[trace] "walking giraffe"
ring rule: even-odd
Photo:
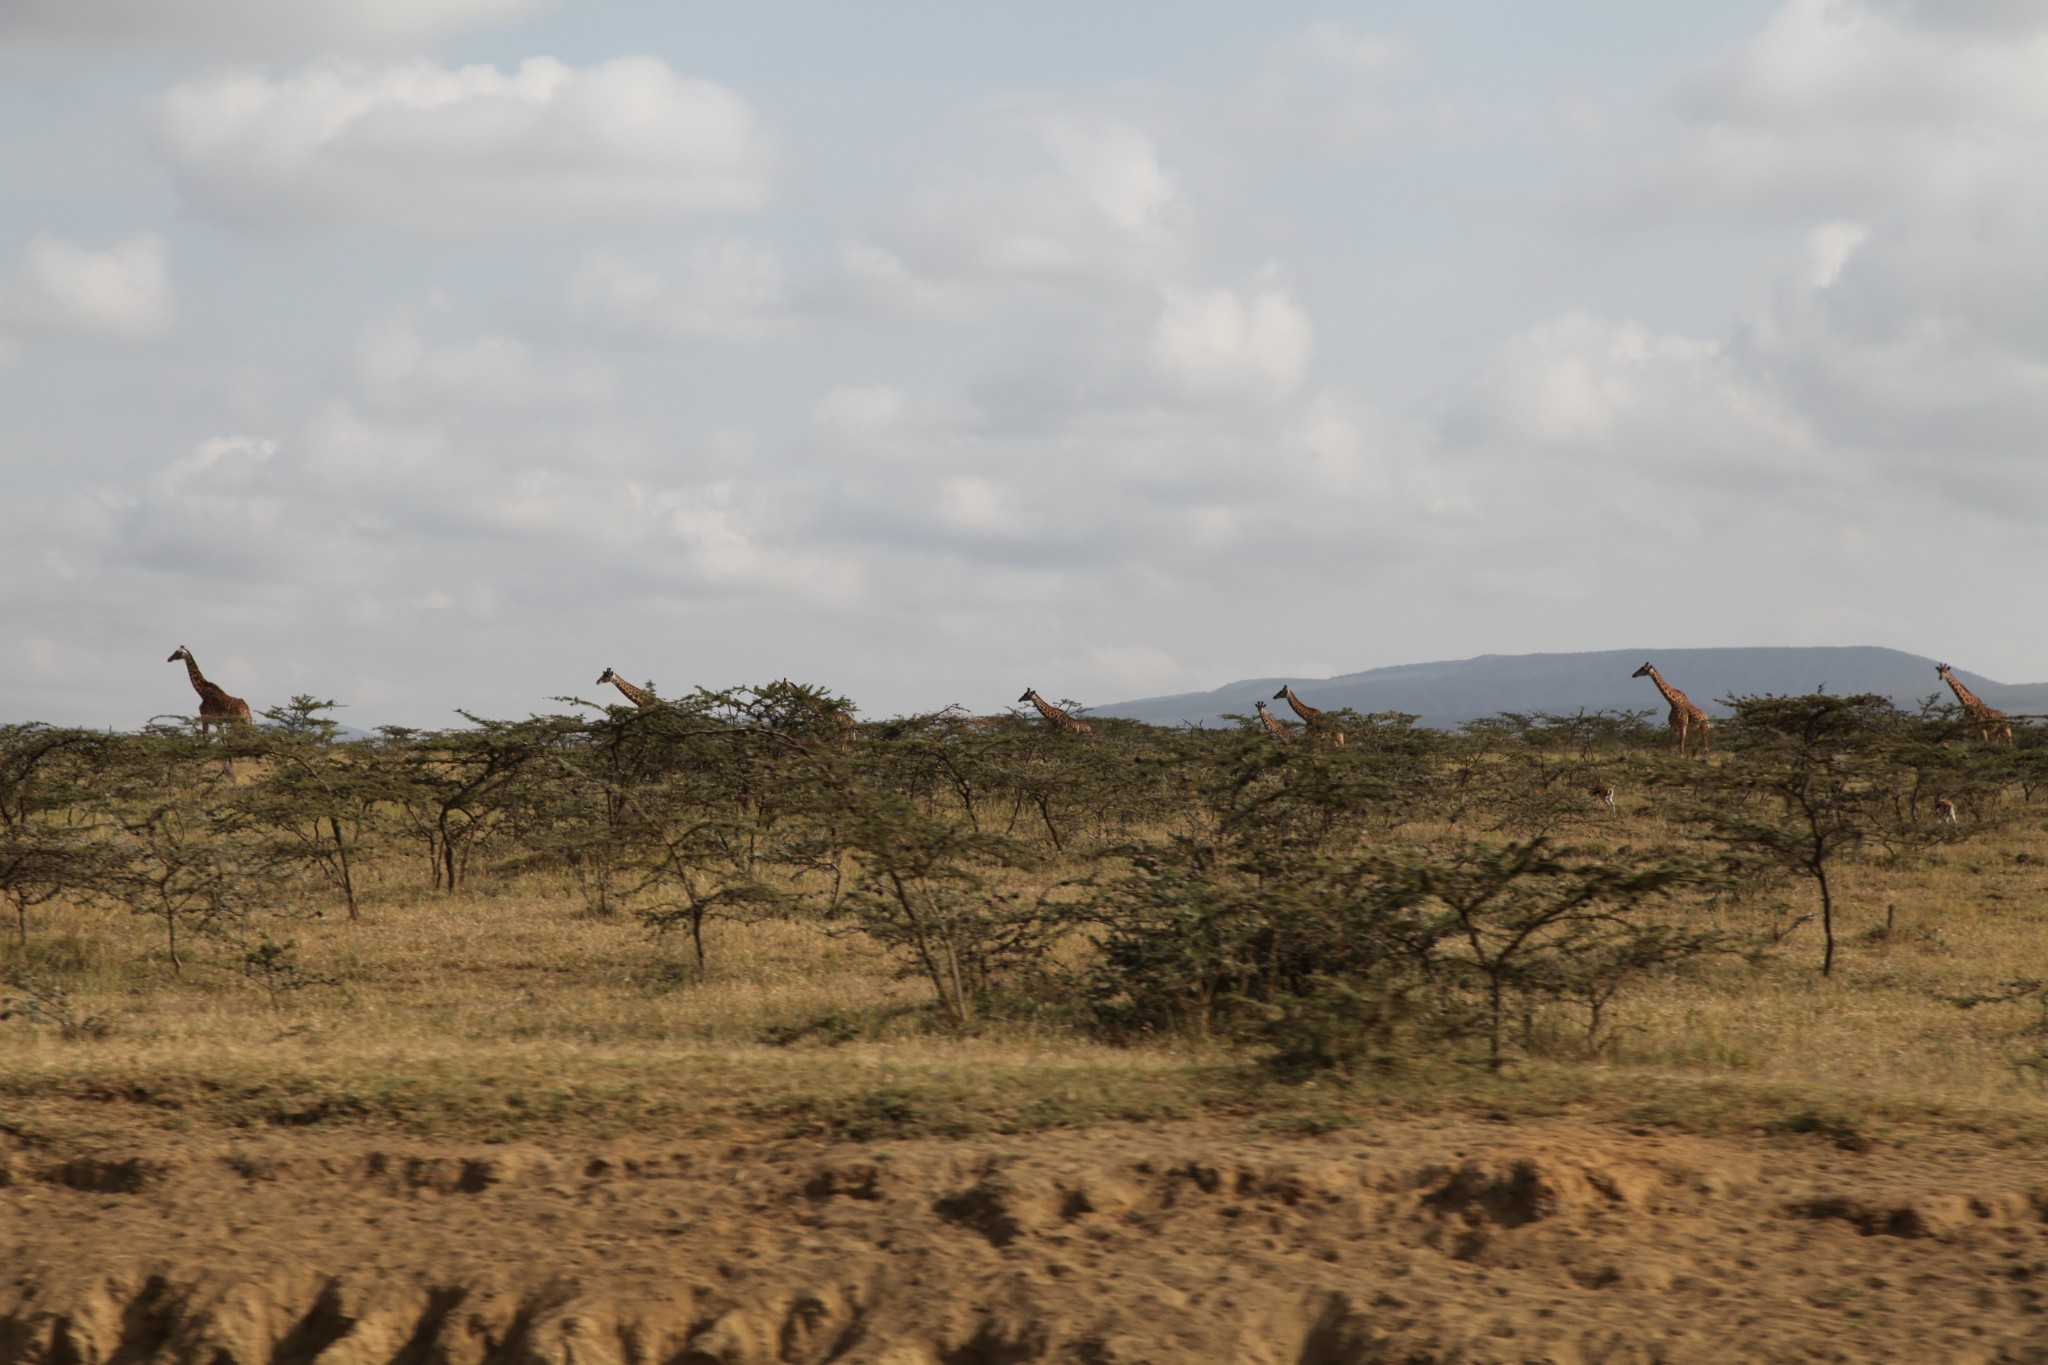
[[[1273,699],[1285,699],[1312,736],[1328,736],[1335,745],[1342,746],[1345,742],[1345,733],[1326,720],[1322,710],[1311,706],[1298,697],[1290,685],[1285,685],[1275,694]]]
[[[1667,723],[1672,740],[1682,757],[1686,756],[1690,735],[1696,731],[1699,737],[1699,753],[1703,759],[1708,751],[1710,722],[1705,712],[1691,702],[1684,693],[1669,685],[1651,664],[1647,662],[1631,677],[1649,677],[1671,707]]]
[[[2001,734],[2006,745],[2012,744],[2012,732],[2004,711],[1989,706],[1967,688],[1956,676],[1948,663],[1937,663],[1937,673],[1947,684],[1970,719],[1980,723],[1979,734],[1981,740],[1989,742],[1994,733]]]
[[[659,701],[653,692],[633,685],[615,673],[615,671],[608,666],[596,681],[599,685],[611,683],[638,708],[645,709],[658,705]]]
[[[1270,712],[1264,699],[1255,701],[1255,708],[1262,727],[1269,736],[1284,741],[1292,740],[1295,733],[1287,724],[1281,721]]]
[[[252,719],[250,707],[246,701],[228,694],[221,688],[205,678],[188,648],[180,644],[166,662],[185,662],[191,684],[200,699],[198,722],[202,737],[211,729],[223,729],[230,723],[250,723]]]
[[[1076,733],[1091,733],[1092,727],[1085,722],[1077,719],[1064,709],[1046,702],[1034,689],[1027,688],[1023,695],[1018,699],[1018,703],[1029,701],[1055,730]]]

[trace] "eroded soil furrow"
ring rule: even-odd
[[[994,1365],[998,1362],[1724,1361],[1750,1359],[2020,1361],[2048,1358],[2048,1168],[2035,1158],[1718,1141],[1561,1122],[1508,1124],[1413,1119],[1322,1137],[1287,1139],[1213,1122],[855,1146],[628,1143],[578,1151],[505,1146],[433,1151],[306,1135],[57,1159],[17,1150],[0,1162],[0,1243],[13,1248],[0,1289],[0,1365],[563,1362]]]

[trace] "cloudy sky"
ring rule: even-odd
[[[1242,4],[1172,0],[684,6],[650,0],[4,0],[0,42],[0,719],[131,725],[194,701],[168,654],[179,643],[259,710],[300,691],[345,701],[356,725],[542,710],[610,667],[673,692],[788,676],[845,691],[868,713],[1006,705],[1024,686],[1096,704],[1272,673],[1315,675],[1488,652],[1784,644],[1891,644],[2011,682],[2048,679],[2048,645],[2029,594],[2048,562],[2048,12],[2030,0]]]

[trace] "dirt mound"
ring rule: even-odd
[[[136,1365],[150,1361],[445,1365],[753,1365],[982,1365],[1034,1361],[1418,1362],[1422,1361],[2048,1360],[2048,1172],[2039,1161],[1723,1143],[1571,1125],[1414,1121],[1294,1140],[1211,1123],[853,1147],[626,1144],[578,1153],[509,1146],[425,1152],[304,1136],[57,1161],[17,1150],[0,1162],[0,1245],[14,1248],[0,1286],[0,1365]]]

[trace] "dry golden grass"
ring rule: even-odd
[[[442,898],[392,868],[371,885],[360,923],[334,914],[283,924],[308,975],[332,980],[273,999],[239,974],[197,958],[174,977],[149,922],[87,907],[61,907],[34,923],[27,955],[9,945],[6,961],[66,990],[72,1018],[101,1020],[103,1036],[66,1036],[47,1019],[0,1021],[0,1127],[37,1141],[88,1145],[141,1129],[346,1125],[484,1137],[623,1132],[847,1135],[1018,1129],[1212,1111],[1262,1114],[1280,1126],[1339,1126],[1386,1105],[1583,1114],[1701,1129],[1808,1131],[1854,1143],[1875,1132],[1979,1132],[2023,1142],[2041,1135],[2048,1035],[2042,1006],[2025,1001],[1963,1009],[1949,999],[2048,974],[2048,839],[2038,815],[2022,805],[2007,825],[1903,866],[1855,865],[1844,875],[1837,972],[1822,979],[1817,924],[1805,924],[1750,962],[1729,959],[1620,1001],[1607,1039],[1592,1050],[1569,1019],[1549,1021],[1506,1076],[1455,1060],[1423,1058],[1401,1075],[1294,1086],[1264,1081],[1241,1057],[1177,1044],[1116,1048],[1052,1021],[1001,1021],[964,1038],[935,1030],[921,981],[904,979],[870,945],[797,922],[711,925],[708,972],[697,973],[684,936],[654,937],[629,916],[593,918],[565,887],[539,882]],[[1751,935],[1813,909],[1807,888],[1796,884],[1751,904],[1685,909]],[[1627,813],[1591,818],[1574,835],[1621,844],[1654,842],[1656,821]]]

